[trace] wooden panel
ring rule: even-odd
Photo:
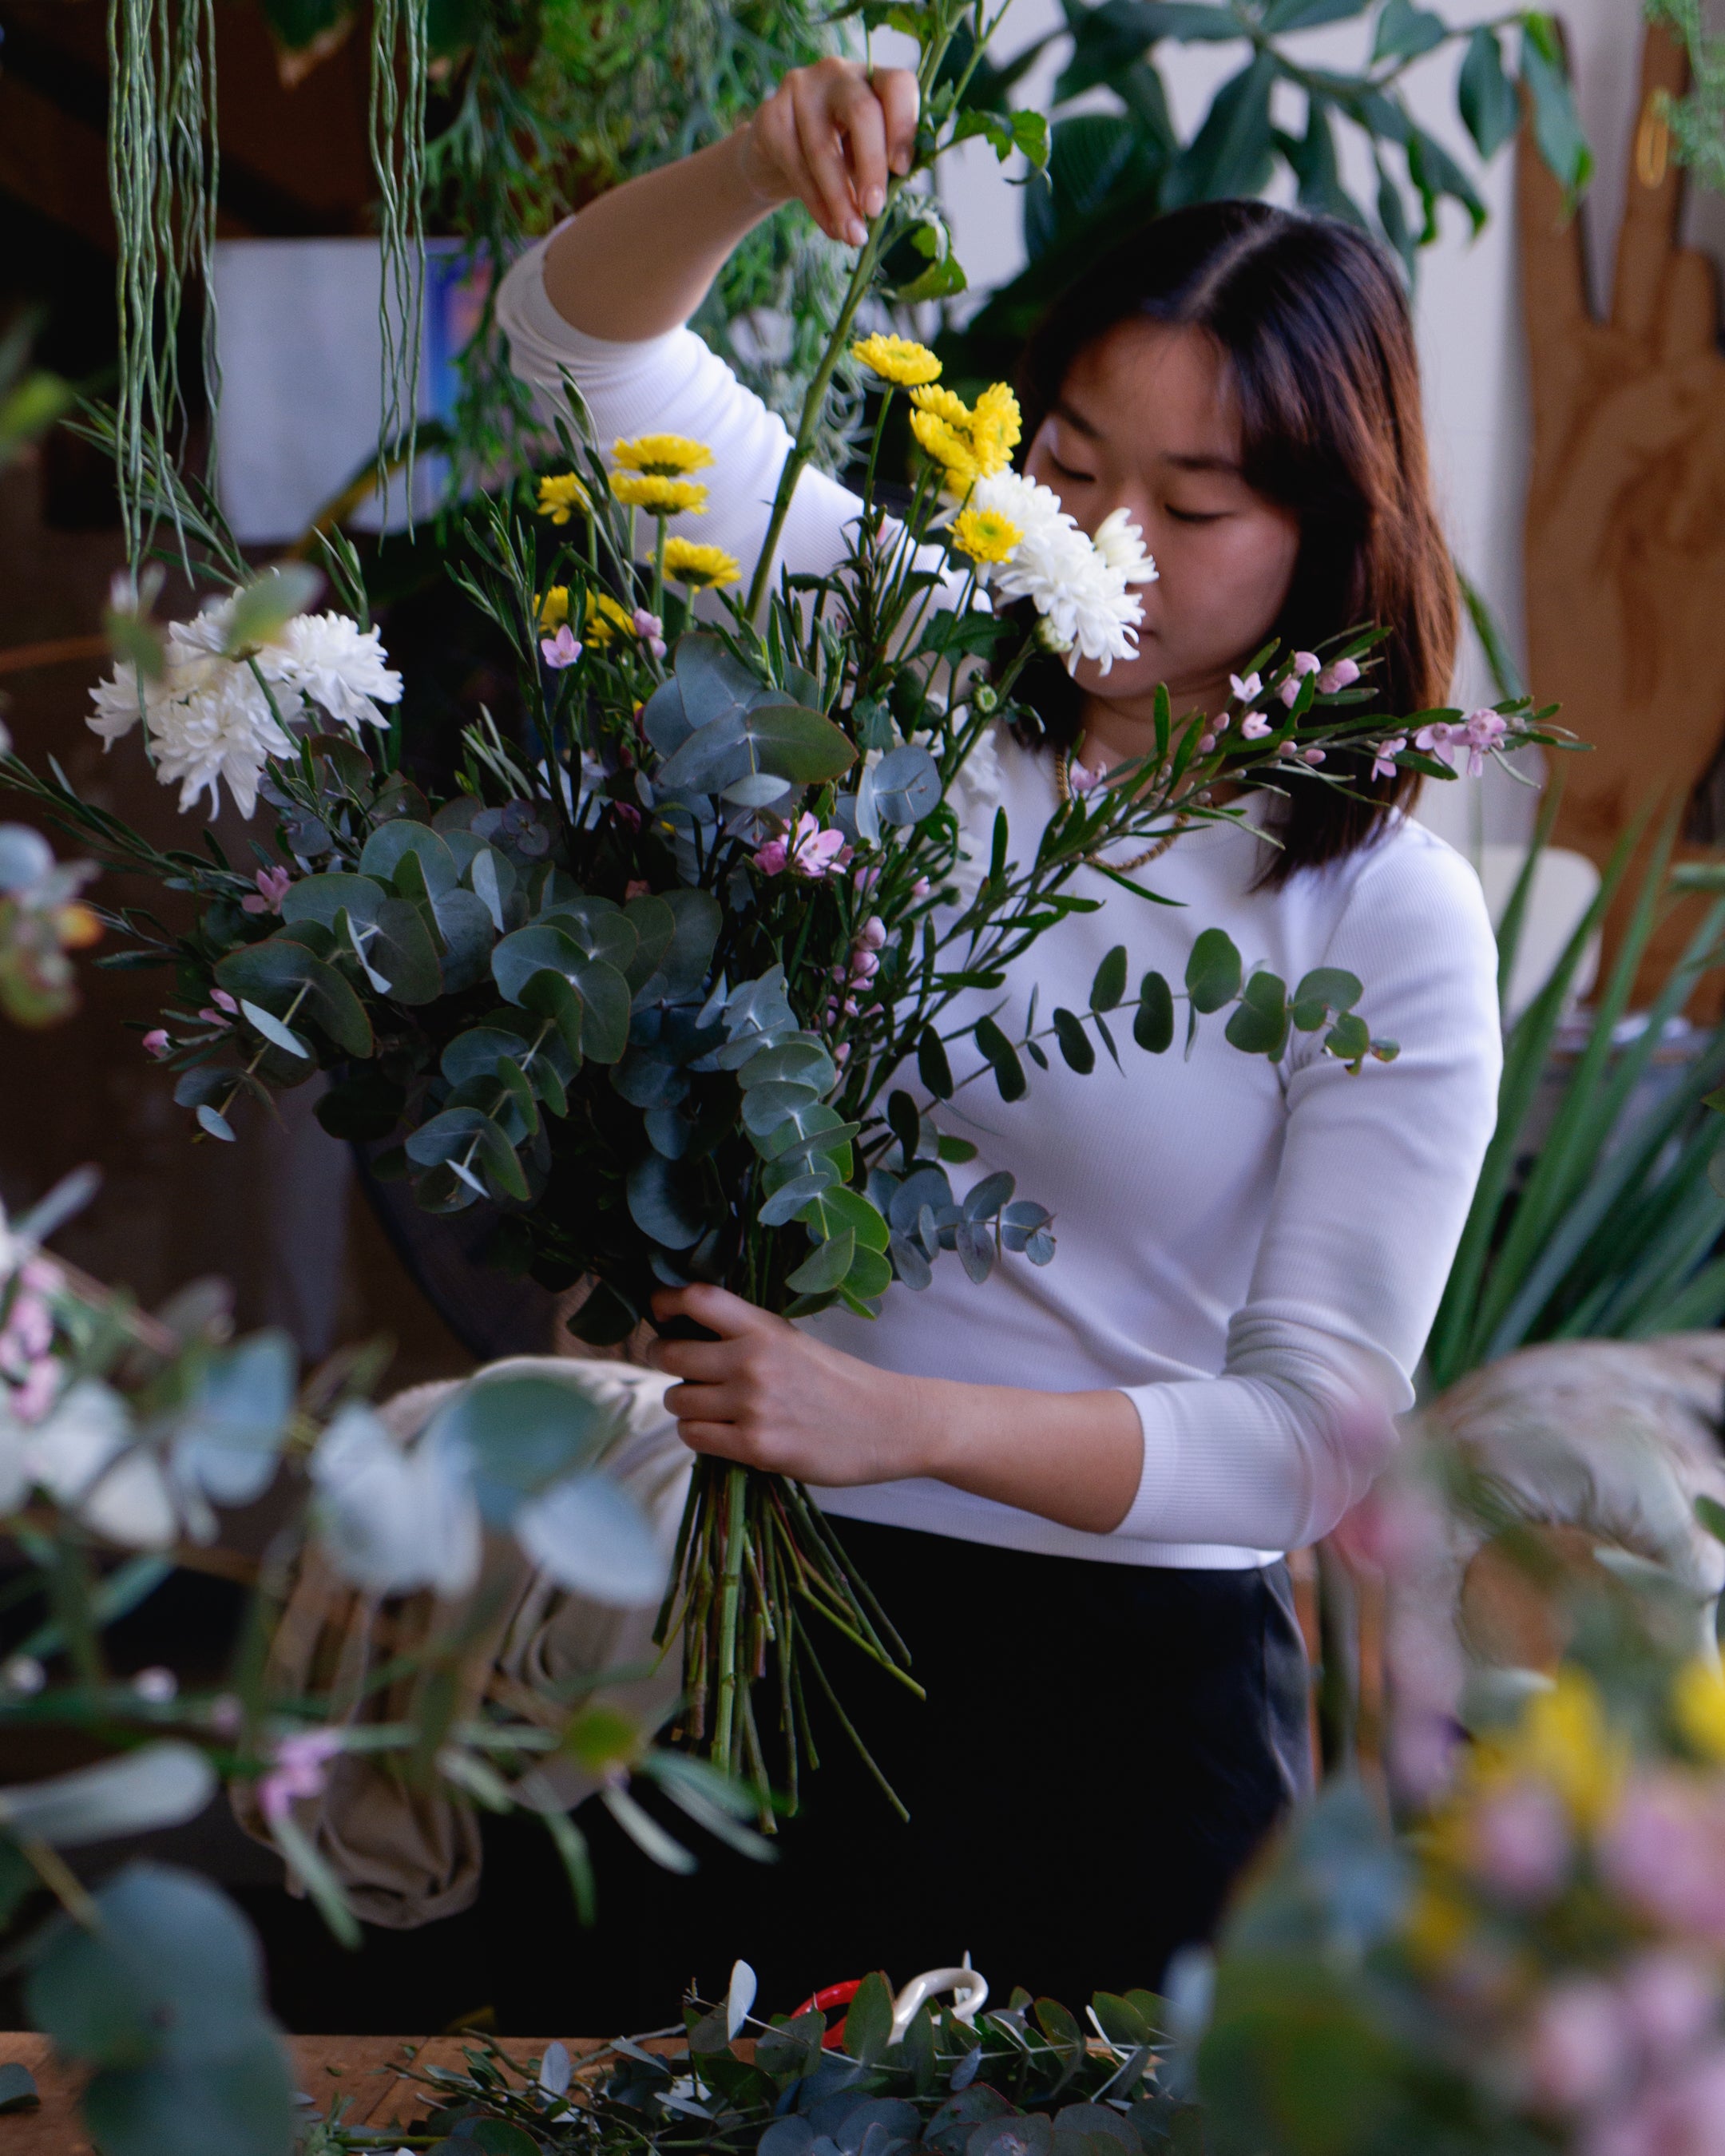
[[[1725,736],[1725,359],[1719,352],[1716,271],[1706,256],[1676,244],[1682,183],[1655,105],[1659,92],[1681,92],[1687,76],[1683,49],[1661,29],[1647,30],[1642,73],[1610,314],[1599,321],[1589,305],[1580,230],[1524,131],[1519,151],[1519,216],[1532,395],[1532,453],[1526,519],[1526,598],[1531,684],[1538,699],[1562,701],[1561,721],[1592,745],[1591,753],[1553,757],[1564,788],[1554,839],[1604,865],[1619,836],[1651,797],[1686,804]],[[1697,916],[1686,904],[1658,934],[1642,977],[1640,1002],[1662,980]],[[1625,921],[1621,902],[1608,924],[1606,962]],[[1711,1016],[1721,1003],[1717,986],[1694,1008]],[[1717,859],[1715,850],[1688,847],[1686,856]]]

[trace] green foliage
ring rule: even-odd
[[[1451,44],[1462,49],[1455,86],[1458,112],[1482,162],[1498,155],[1517,124],[1517,83],[1529,99],[1537,145],[1574,201],[1584,188],[1592,167],[1551,18],[1531,8],[1477,28],[1454,28],[1412,0],[1274,0],[1263,8],[1222,0],[1072,0],[1065,30],[1047,34],[1008,62],[978,70],[968,101],[1003,124],[1010,85],[1053,44],[1065,60],[1054,87],[1046,182],[1027,185],[1023,213],[1029,265],[947,341],[960,372],[980,378],[1003,370],[1020,339],[1065,283],[1137,223],[1186,203],[1262,193],[1285,172],[1301,207],[1375,228],[1413,275],[1419,250],[1437,239],[1440,204],[1455,203],[1477,232],[1486,214],[1474,177],[1414,119],[1403,85],[1408,71]],[[1162,62],[1163,48],[1190,44],[1242,46],[1242,64],[1223,81],[1189,140],[1176,129]],[[1362,60],[1343,71],[1308,64],[1287,41],[1306,28],[1346,21],[1358,22]],[[1363,138],[1373,159],[1374,191],[1363,201],[1344,186],[1336,136],[1338,125]],[[1296,93],[1305,115],[1303,128],[1291,133],[1271,110],[1276,91]]]
[[[1536,1341],[1587,1337],[1637,1338],[1717,1323],[1725,1314],[1725,1262],[1714,1255],[1725,1221],[1717,1127],[1704,1111],[1725,1072],[1725,1027],[1702,1040],[1684,1069],[1659,1083],[1656,1060],[1666,1032],[1705,973],[1725,961],[1725,900],[1710,906],[1644,1019],[1626,1024],[1631,992],[1654,930],[1672,901],[1669,828],[1658,838],[1643,871],[1627,928],[1554,1102],[1542,1096],[1577,973],[1625,878],[1645,827],[1638,826],[1620,841],[1594,902],[1574,931],[1548,981],[1508,1032],[1497,1125],[1425,1355],[1431,1384],[1440,1390],[1478,1364]],[[1500,988],[1507,987],[1532,882],[1556,805],[1549,803],[1500,929]]]
[[[1661,96],[1661,111],[1671,129],[1674,154],[1703,183],[1717,192],[1725,192],[1725,40],[1709,35],[1699,0],[1645,0],[1645,13],[1650,21],[1664,24],[1683,44],[1688,54],[1692,79],[1690,89],[1680,100]]]

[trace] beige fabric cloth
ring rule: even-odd
[[[572,1681],[618,1670],[624,1681],[604,1686],[604,1695],[650,1727],[675,1698],[680,1672],[675,1647],[662,1657],[650,1640],[656,1610],[618,1611],[563,1590],[529,1564],[511,1540],[488,1535],[482,1583],[471,1599],[455,1605],[424,1593],[385,1600],[355,1591],[339,1578],[313,1545],[305,1548],[270,1650],[267,1684],[274,1693],[329,1695],[331,1722],[366,1726],[413,1719],[418,1689],[453,1661],[457,1672],[457,1717],[471,1716],[488,1695],[524,1719],[555,1711],[546,1695]],[[325,1795],[295,1809],[297,1820],[340,1881],[361,1920],[389,1929],[410,1929],[470,1907],[478,1893],[482,1856],[473,1810],[438,1788],[416,1787],[394,1758],[349,1752],[333,1761]],[[549,1358],[511,1358],[465,1379],[415,1387],[386,1403],[379,1411],[392,1435],[405,1445],[462,1387],[529,1373],[567,1384],[622,1412],[622,1428],[605,1456],[608,1469],[653,1522],[669,1563],[692,1463],[663,1404],[669,1378],[624,1362]],[[537,1808],[572,1808],[593,1786],[569,1761],[525,1777],[519,1794]],[[252,1786],[233,1791],[236,1819],[254,1839],[271,1840]],[[376,1687],[372,1676],[399,1656],[418,1662],[429,1649],[429,1668]]]

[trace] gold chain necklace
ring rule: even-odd
[[[1086,855],[1085,859],[1091,864],[1102,865],[1116,875],[1131,872],[1150,864],[1167,852],[1188,824],[1189,818],[1183,814],[1177,818],[1174,829],[1140,854],[1123,861],[1101,862],[1097,854]],[[1070,769],[1076,751],[1070,746],[1060,752],[1056,762],[1056,783],[1058,797],[1063,806],[1071,800]]]

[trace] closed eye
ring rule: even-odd
[[[1094,475],[1080,471],[1064,463],[1050,451],[1050,461],[1054,470],[1065,479],[1087,484],[1094,479]]]
[[[1229,513],[1224,511],[1203,512],[1179,509],[1168,506],[1165,513],[1173,521],[1193,525],[1204,525],[1220,521]]]

